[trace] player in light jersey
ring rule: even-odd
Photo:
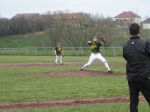
[[[98,60],[103,63],[106,68],[107,68],[108,72],[109,73],[113,73],[108,64],[106,60],[100,53],[100,48],[104,43],[105,42],[103,37],[96,35],[98,36],[94,37],[92,41],[88,41],[89,46],[90,44],[91,50],[91,55],[88,62],[84,65],[82,66],[80,70],[82,70],[86,67],[90,65],[96,60]]]

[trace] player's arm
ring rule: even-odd
[[[56,49],[54,52],[56,56]]]
[[[105,46],[104,45],[103,41],[99,40],[98,41],[97,39],[96,44],[101,47],[101,46]]]
[[[103,36],[101,40],[103,43],[104,46],[106,43],[106,41],[104,37]]]
[[[64,50],[62,48],[62,56],[64,56]]]
[[[99,35],[98,37],[97,35],[96,39],[98,40],[98,42],[100,41],[101,46],[105,46],[106,42],[106,41],[104,37]],[[98,44],[99,44],[100,43],[98,43]]]
[[[99,41],[100,46],[104,47],[105,45],[106,44],[102,41]]]
[[[56,51],[57,53],[56,48],[54,51],[54,52],[56,56]]]

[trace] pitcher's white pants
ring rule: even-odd
[[[60,60],[61,65],[63,63],[62,60],[62,55],[56,55],[55,65],[56,63],[57,65],[58,60]]]
[[[88,66],[92,64],[95,60],[98,60],[103,63],[105,67],[106,67],[109,72],[110,70],[109,66],[105,58],[99,53],[91,53],[91,55],[88,62],[82,67],[80,68],[83,69]]]

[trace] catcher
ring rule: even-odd
[[[88,62],[84,65],[82,66],[80,70],[82,70],[86,67],[90,65],[96,60],[98,60],[103,63],[106,68],[107,68],[108,72],[109,73],[113,73],[111,69],[110,71],[110,68],[106,60],[100,53],[100,47],[105,44],[105,40],[103,36],[97,35],[93,38],[93,40],[92,41],[88,41],[88,45],[89,44],[91,48],[91,52],[92,52]]]
[[[63,51],[62,46],[61,48],[60,43],[57,43],[56,47],[55,48],[55,53],[56,57],[55,64],[57,64],[58,60],[60,60],[60,64],[63,65],[62,58],[64,54]]]

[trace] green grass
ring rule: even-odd
[[[9,102],[15,102],[34,101],[38,101],[66,99],[92,98],[108,97],[117,96],[129,96],[127,82],[125,76],[96,76],[93,77],[89,76],[87,77],[77,76],[73,73],[72,76],[38,76],[45,72],[54,71],[75,70],[79,70],[81,66],[68,66],[62,65],[64,66],[51,66],[39,67],[41,66],[35,67],[0,67],[0,103]],[[119,112],[128,112],[128,104],[95,104],[93,105],[72,106],[66,107],[55,107],[39,109],[26,109],[0,110],[0,111],[5,112],[62,112]],[[0,56],[0,63],[16,63],[26,62],[52,62],[56,57],[40,56]],[[106,58],[115,72],[119,72],[124,73],[126,68],[124,67],[125,61],[120,57],[106,57]],[[70,62],[74,61],[81,62],[87,62],[89,57],[71,57],[67,56],[69,57],[64,57],[64,61]],[[96,63],[86,68],[87,70],[106,71],[105,67],[101,64]],[[139,108],[141,112],[148,112],[148,107],[145,103],[141,103]],[[116,61],[119,65],[115,63]]]
[[[56,99],[70,99],[89,98],[105,97],[118,96],[126,96],[128,95],[128,91],[127,84],[125,78],[121,76],[115,77],[91,77],[71,76],[64,76],[60,77],[56,76],[38,77],[34,76],[28,77],[30,76],[24,76],[20,75],[22,76],[8,78],[10,77],[2,78],[0,80],[0,88],[1,88],[0,92],[1,94],[0,98],[0,102],[13,102],[32,101],[40,101]]]
[[[17,63],[26,62],[24,63],[29,62],[54,62],[55,58],[55,56],[9,56],[1,55],[0,58],[0,63]],[[89,56],[65,56],[63,59],[64,62],[87,62],[89,58]],[[121,57],[105,57],[108,62],[114,62],[125,63],[125,60]]]
[[[54,53],[54,47],[31,47],[25,48],[21,47],[23,48],[0,48],[0,55],[11,55],[9,56],[16,55],[32,56],[48,56],[48,55],[52,56],[56,55]],[[65,56],[89,56],[91,53],[91,51],[89,47],[83,48],[82,47],[78,48],[67,47],[63,47],[64,53],[65,51]],[[112,57],[113,55],[113,57],[118,56],[122,56],[122,49],[121,47],[117,48],[109,48],[105,47],[107,48],[101,48],[101,54],[104,56]]]
[[[128,104],[97,104],[93,105],[87,105],[77,106],[61,107],[53,107],[49,108],[33,109],[21,109],[7,110],[3,110],[3,112],[129,112],[129,108]],[[149,112],[150,109],[149,109],[148,105],[144,103],[140,103],[139,108],[139,112]]]
[[[38,100],[62,99],[83,98],[101,97],[110,96],[116,96],[120,95],[122,96],[126,96],[128,95],[127,86],[126,80],[124,76],[112,77],[97,77],[99,76],[92,77],[70,76],[50,76],[40,77],[36,74],[41,74],[44,72],[54,71],[75,70],[79,70],[81,66],[68,66],[62,65],[64,66],[48,66],[42,67],[38,66],[32,67],[0,67],[0,95],[0,102],[10,102],[27,101]],[[56,58],[54,57],[50,57],[52,58],[47,57],[29,56],[1,56],[0,61],[0,63],[7,62],[13,62],[11,63],[18,62],[47,62],[51,61],[50,59],[54,60]],[[101,64],[95,63],[95,64],[86,68],[87,70],[106,71],[106,68]],[[65,56],[64,61],[87,61],[89,57],[66,57]],[[112,63],[111,68],[113,68],[115,72],[123,72],[125,71],[124,66],[118,67],[118,65]],[[117,60],[122,60],[122,58],[106,58],[108,59],[110,63],[114,62]]]
[[[40,47],[38,46],[43,47],[47,47],[51,45],[49,35],[47,33],[43,32],[38,32],[40,33],[31,34],[17,35],[9,36],[1,37],[0,40],[0,48],[13,48],[28,47]]]

